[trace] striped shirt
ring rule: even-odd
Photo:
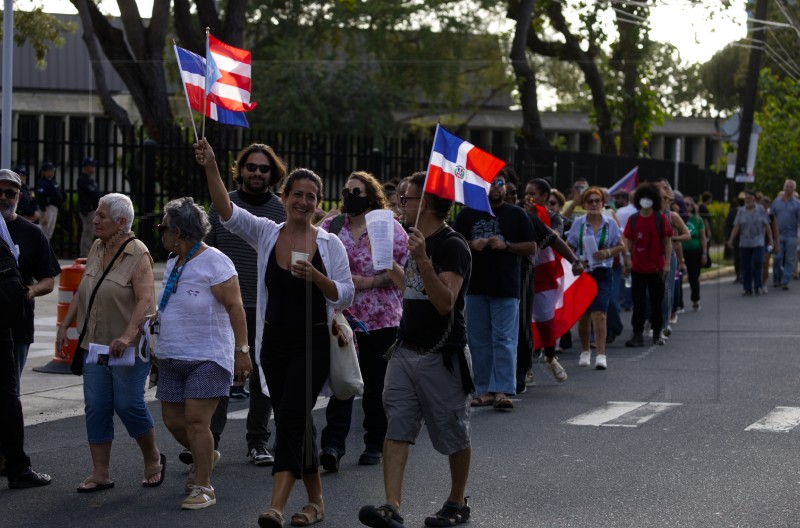
[[[231,259],[238,274],[243,306],[248,309],[255,309],[257,305],[256,300],[259,280],[257,266],[257,256],[256,251],[239,237],[233,234],[221,225],[218,212],[212,204],[208,213],[211,229],[204,242],[210,246],[215,247]],[[231,201],[238,206],[256,216],[268,218],[278,223],[285,221],[286,217],[285,209],[279,198],[271,192],[267,193],[268,197],[262,205],[253,205],[243,200],[239,190],[229,193]],[[256,197],[261,202],[261,195],[254,195],[244,194],[250,202]]]

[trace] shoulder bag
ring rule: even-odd
[[[92,306],[98,290],[104,279],[110,271],[114,263],[128,244],[136,238],[130,237],[122,243],[120,247],[115,254],[108,266],[104,271],[91,293],[87,308],[84,324],[78,339],[77,345],[70,367],[71,372],[78,376],[83,375],[83,367],[87,350],[80,346],[86,334],[89,319],[91,315]]]
[[[352,329],[343,314],[337,310],[334,314],[331,324],[330,345],[330,386],[335,398],[342,400],[346,400],[357,394],[362,394],[364,385],[360,370]]]

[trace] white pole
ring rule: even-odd
[[[681,151],[681,139],[677,137],[675,147],[675,156],[674,179],[674,189],[679,191],[679,166]]]
[[[2,137],[2,143],[0,147],[0,167],[11,168],[12,101],[13,85],[13,52],[14,48],[13,39],[13,0],[4,0],[3,40],[2,95],[2,122],[0,126],[0,133]]]

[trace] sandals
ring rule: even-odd
[[[514,406],[512,401],[508,397],[504,397],[499,399],[494,402],[494,409],[506,411],[513,409]]]
[[[425,519],[425,526],[430,527],[449,527],[464,523],[470,518],[470,509],[467,503],[467,496],[464,499],[464,505],[448,501],[444,503],[444,506],[432,516]]]
[[[165,455],[161,452],[160,457],[160,464],[157,465],[150,468],[145,468],[144,480],[142,484],[145,487],[156,487],[161,485],[164,481],[165,475],[165,471],[167,460]],[[160,475],[159,480],[150,483],[149,480],[159,473]]]
[[[377,507],[369,505],[362,507],[359,513],[359,519],[362,524],[375,528],[405,528],[402,517],[399,513],[396,507],[390,504],[384,504],[383,506]]]
[[[481,407],[490,406],[494,404],[494,397],[491,395],[485,395],[474,398],[470,403],[470,406],[474,408],[477,407]]]
[[[77,488],[77,493],[90,493],[97,492],[113,488],[115,484],[111,481],[103,483],[104,482],[98,482],[91,480],[92,476],[88,476]],[[94,484],[91,488],[86,486],[90,484]]]
[[[320,505],[310,502],[304,506],[303,509],[310,508],[314,511],[311,512],[301,511],[292,515],[291,522],[291,526],[309,526],[320,522],[324,520],[324,510]]]
[[[260,528],[284,528],[284,518],[282,513],[274,508],[270,508],[258,517],[258,524]]]

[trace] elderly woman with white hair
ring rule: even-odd
[[[138,350],[141,337],[139,322],[155,309],[152,258],[145,244],[135,238],[131,231],[134,214],[132,202],[126,195],[114,193],[101,197],[93,222],[96,238],[89,252],[85,272],[57,334],[56,343],[60,349],[67,343],[66,331],[77,316],[77,327],[85,329],[85,334],[78,346],[89,350],[90,343],[108,346],[107,357],[123,357],[130,346]],[[135,352],[132,366],[112,366],[100,361],[87,362],[83,367],[86,426],[93,466],[92,473],[76,488],[79,493],[97,492],[115,487],[109,473],[111,449],[114,433],[113,417],[115,412],[138,444],[144,458],[143,487],[155,487],[163,482],[166,459],[156,446],[154,423],[144,400],[145,381],[150,369],[150,360],[144,360]]]

